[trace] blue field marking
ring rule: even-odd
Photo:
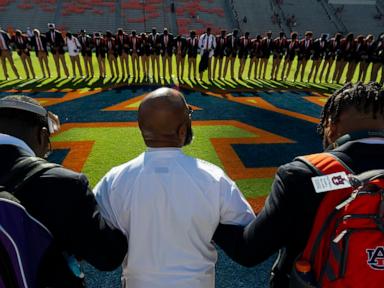
[[[62,98],[68,93],[64,92],[26,92],[20,91],[22,92],[0,92],[0,98],[2,98],[6,96],[15,95],[24,95],[33,98],[52,98],[57,99]]]
[[[316,133],[316,124],[310,122],[269,111],[252,106],[245,105],[227,100],[214,97],[202,97],[198,91],[187,96],[190,104],[203,108],[203,110],[195,111],[193,115],[193,119],[198,120],[236,120],[260,129],[285,137],[294,141],[296,143],[288,144],[271,144],[267,145],[253,144],[245,144],[233,145],[236,151],[244,162],[249,164],[247,167],[261,167],[261,165],[251,159],[258,159],[259,154],[265,156],[265,164],[270,159],[279,165],[290,160],[294,157],[300,154],[307,154],[319,151],[321,150],[321,140]],[[276,154],[282,146],[287,153],[283,155]],[[271,167],[270,161],[268,167]],[[243,153],[240,152],[244,149]]]
[[[62,164],[64,160],[67,156],[70,150],[68,149],[54,149],[50,155],[49,154],[48,160],[51,162],[59,164]]]
[[[230,94],[235,97],[253,97],[257,96],[257,92],[231,92]]]
[[[319,150],[315,148],[305,147],[296,143],[279,143],[275,144],[234,144],[232,145],[237,154],[243,163],[246,168],[252,168],[277,167],[285,163],[292,161],[294,157],[300,155],[304,155],[309,154],[313,152],[318,152]],[[317,147],[317,145],[313,147]]]
[[[319,117],[321,112],[321,107],[304,99],[303,97],[312,95],[311,93],[291,91],[281,92],[277,91],[275,92],[261,92],[257,93],[257,95],[271,104],[279,108],[303,114],[314,117]]]
[[[152,90],[143,88],[137,89],[121,88],[119,89],[108,90],[71,101],[50,106],[50,110],[56,114],[60,115],[62,123],[75,122],[114,122],[137,121],[137,111],[101,111],[104,109],[149,92]]]

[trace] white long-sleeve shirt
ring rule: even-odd
[[[209,35],[206,33],[199,38],[199,42],[200,54],[203,55],[205,50],[210,50],[209,55],[209,57],[212,57],[214,54],[214,50],[216,47],[216,40],[215,36],[211,34]]]
[[[128,239],[129,250],[123,266],[123,287],[136,288],[215,288],[215,264],[217,260],[217,252],[211,240],[219,223],[246,225],[255,218],[253,211],[233,181],[227,177],[221,169],[214,165],[185,155],[179,148],[150,148],[144,153],[127,163],[112,169],[95,187],[94,192],[102,214],[110,224],[124,232]]]
[[[70,38],[66,37],[66,43],[68,50],[69,55],[71,56],[75,56],[79,55],[81,47],[81,46],[77,38],[73,36],[72,36],[71,40]]]

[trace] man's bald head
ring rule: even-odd
[[[179,91],[169,88],[160,88],[148,94],[141,103],[139,108],[138,119],[140,129],[146,145],[150,147],[181,147],[191,141],[186,141],[189,132],[191,134],[191,123],[189,109],[184,96]]]

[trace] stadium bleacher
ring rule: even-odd
[[[149,31],[153,27],[157,27],[159,32],[160,31],[161,31],[163,27],[169,27],[170,30],[172,30],[170,27],[170,20],[171,14],[170,7],[168,1],[160,0],[148,0],[144,2],[146,3],[145,13],[145,22],[146,30]]]
[[[160,0],[149,0],[145,1],[137,0],[126,0],[121,3],[121,10],[122,20],[120,26],[123,27],[129,26],[129,30],[134,29],[138,31],[144,31],[149,32],[152,26],[161,27],[169,26],[166,18],[168,17],[164,1]]]
[[[337,28],[330,20],[320,1],[316,0],[285,0],[280,6],[287,18],[295,14],[296,22],[296,26],[291,29],[297,31],[302,35],[304,34],[306,30],[311,30],[316,38],[320,33],[325,32],[332,33],[336,32]]]
[[[64,27],[64,29],[78,32],[80,29],[85,28],[89,31],[96,31],[115,30],[116,23],[115,22],[116,16],[115,14],[117,1],[82,0],[63,0],[61,9],[60,14],[60,20],[57,24]],[[92,21],[92,20],[85,22],[84,19],[94,19],[95,16],[97,16],[97,21]]]
[[[376,5],[365,5],[357,4],[355,5],[351,4],[349,5],[333,5],[335,9],[339,8],[340,13],[338,15],[342,21],[348,29],[348,31],[357,34],[366,34],[367,32],[372,33],[376,35],[382,33],[384,29],[384,18],[380,19],[376,18],[380,13],[380,12]],[[369,27],[369,30],[366,28]]]
[[[28,27],[39,28],[44,30],[47,29],[47,23],[55,21],[55,15],[58,1],[54,0],[17,1],[2,0],[0,3],[0,26],[4,28],[8,28],[12,30],[19,28],[24,30]]]
[[[227,8],[227,1],[223,0],[199,0],[195,1],[181,0],[175,3],[176,8],[175,10],[177,26],[178,26],[178,32],[182,34],[188,34],[188,30],[196,30],[200,35],[208,26],[212,28],[213,33],[218,33],[222,29],[231,30],[232,26],[230,12]]]
[[[270,30],[276,35],[283,29],[288,35],[291,30],[298,31],[301,36],[307,30],[312,30],[316,36],[323,32],[332,34],[338,31],[345,33],[350,31],[356,34],[381,33],[384,27],[384,1],[377,0],[375,4],[348,4],[354,1],[343,1],[344,4],[329,4],[333,1],[321,0],[245,0],[239,1],[227,0],[127,0],[0,0],[0,26],[11,31],[18,28],[25,31],[27,27],[38,28],[45,32],[47,28],[47,23],[54,22],[59,29],[76,32],[85,27],[89,32],[110,30],[115,31],[118,27],[122,27],[126,30],[150,31],[152,26],[157,26],[159,31],[166,27],[175,34],[188,34],[189,30],[193,29],[200,33],[210,26],[216,34],[221,28],[229,31],[236,27],[240,28],[242,33],[249,31],[252,37]],[[288,26],[286,22],[294,14],[296,19],[296,26]],[[272,19],[274,15],[279,18],[278,24]]]
[[[273,35],[277,35],[281,29],[277,24],[273,24],[271,18],[273,12],[272,5],[270,1],[260,1],[256,4],[254,0],[244,0],[242,1],[233,1],[235,9],[237,10],[241,30],[244,32],[248,31],[252,35],[263,34],[267,31],[272,31]],[[243,20],[245,16],[247,19],[246,24]]]

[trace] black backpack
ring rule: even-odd
[[[28,212],[14,195],[18,191],[31,181],[46,171],[59,165],[49,163],[40,158],[34,157],[26,157],[14,165],[9,174],[0,178],[0,205],[0,288],[23,288],[28,287],[33,288],[37,287],[38,273],[43,259],[53,242],[53,238],[50,232],[45,226],[32,216]]]

